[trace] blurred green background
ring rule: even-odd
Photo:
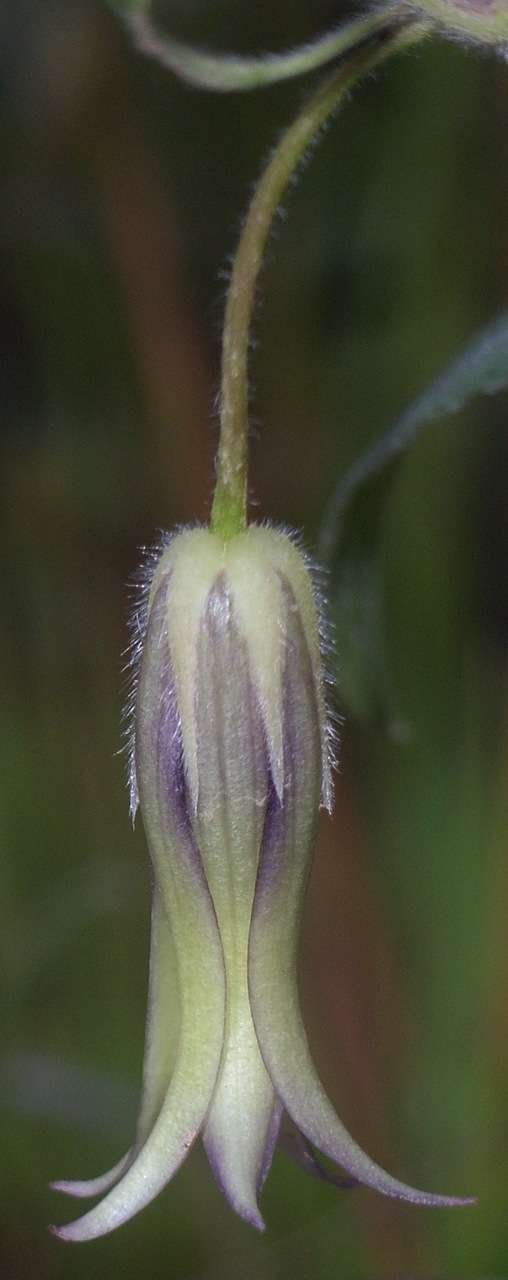
[[[71,1219],[76,1206],[46,1189],[50,1178],[92,1176],[109,1167],[131,1142],[140,1077],[147,970],[149,882],[142,826],[129,828],[120,732],[129,577],[159,529],[206,516],[212,484],[221,324],[227,272],[249,193],[264,158],[308,90],[306,81],[223,99],[191,90],[132,50],[116,13],[91,0],[15,0],[0,15],[2,197],[0,207],[2,536],[1,953],[4,1016],[0,1060],[2,1118],[0,1268],[6,1279],[124,1276],[274,1279],[508,1275],[507,907],[508,637],[507,397],[500,395],[426,432],[405,459],[385,512],[381,553],[386,591],[390,688],[403,731],[396,742],[378,723],[349,714],[343,726],[335,817],[322,826],[309,893],[301,960],[301,985],[312,1049],[341,1116],[368,1152],[401,1178],[442,1192],[479,1193],[477,1209],[437,1211],[404,1207],[363,1190],[343,1194],[309,1179],[278,1155],[263,1198],[269,1231],[259,1238],[224,1205],[198,1148],[160,1199],[116,1234],[88,1245],[65,1247],[46,1233],[46,1223]],[[308,546],[316,547],[325,503],[348,466],[480,326],[508,302],[508,67],[449,44],[430,42],[365,84],[334,123],[289,198],[269,248],[253,351],[252,513],[301,528]],[[158,10],[173,33],[223,50],[274,51],[313,36],[346,14],[333,0],[167,0]],[[337,655],[338,707],[348,706]]]

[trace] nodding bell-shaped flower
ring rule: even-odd
[[[326,719],[316,597],[305,559],[287,534],[265,527],[251,526],[227,541],[201,527],[181,532],[168,541],[155,564],[147,592],[137,684],[132,804],[134,813],[139,800],[154,870],[149,997],[142,1100],[135,1143],[121,1163],[97,1181],[54,1184],[75,1196],[104,1195],[97,1207],[55,1233],[67,1240],[86,1240],[105,1234],[131,1217],[164,1188],[200,1134],[217,1182],[233,1208],[258,1229],[264,1226],[257,1203],[280,1131],[313,1174],[328,1176],[312,1147],[318,1148],[351,1178],[390,1196],[427,1205],[453,1205],[460,1201],[414,1190],[383,1171],[360,1149],[338,1119],[313,1066],[299,1008],[297,985],[297,952],[301,914],[319,806],[331,807],[330,736]]]

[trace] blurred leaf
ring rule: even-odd
[[[405,452],[424,427],[460,411],[477,395],[495,394],[508,386],[508,312],[505,312],[477,335],[469,345],[402,415],[391,429],[360,457],[337,486],[324,517],[320,539],[320,554],[331,569],[331,597],[340,663],[340,686],[342,699],[352,714],[360,718],[383,718],[391,735],[398,738],[407,736],[407,729],[396,709],[396,698],[390,686],[386,647],[386,605],[381,562],[381,526],[386,498]]]

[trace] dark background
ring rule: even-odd
[[[263,1200],[269,1231],[259,1238],[226,1208],[198,1148],[161,1198],[117,1233],[92,1244],[66,1247],[46,1234],[46,1223],[71,1219],[79,1207],[46,1190],[50,1178],[92,1176],[109,1167],[131,1142],[140,1076],[147,968],[149,885],[142,826],[130,831],[120,744],[129,577],[159,528],[206,517],[212,486],[221,323],[227,271],[248,197],[265,155],[309,88],[305,81],[229,98],[193,91],[132,51],[117,14],[92,0],[16,0],[0,16],[0,344],[2,581],[0,635],[1,965],[4,990],[0,1071],[2,1115],[0,1265],[4,1277],[187,1277],[266,1280],[388,1276],[505,1276],[508,1272],[507,773],[508,769],[506,395],[429,429],[407,456],[387,504],[383,528],[383,562],[389,600],[389,664],[404,741],[349,713],[343,729],[335,818],[323,824],[310,888],[300,978],[313,1051],[341,1116],[370,1154],[400,1177],[433,1190],[479,1194],[477,1209],[436,1211],[401,1206],[363,1190],[339,1194],[276,1158]],[[264,275],[253,359],[252,513],[300,528],[314,549],[325,504],[348,465],[482,324],[508,303],[508,67],[437,39],[391,64],[360,90],[328,132],[279,219]],[[169,0],[158,8],[173,33],[219,49],[280,50],[323,31],[346,12],[330,0]]]

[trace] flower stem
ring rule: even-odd
[[[249,338],[257,279],[261,267],[270,226],[291,177],[324,124],[358,80],[383,62],[392,54],[420,40],[428,31],[428,23],[409,19],[405,25],[389,26],[354,52],[320,86],[285,133],[274,151],[258,184],[248,212],[235,258],[227,298],[222,351],[221,414],[220,434],[216,465],[216,483],[210,521],[211,529],[226,539],[243,530],[247,523],[248,401],[248,358]]]
[[[153,57],[195,88],[224,93],[248,91],[305,74],[343,56],[390,23],[404,22],[408,12],[401,8],[400,0],[388,0],[363,14],[349,19],[336,28],[301,46],[276,54],[257,55],[253,57],[212,51],[185,44],[169,36],[159,34],[151,21],[146,3],[138,7],[127,18],[128,26],[139,50],[147,56]],[[433,0],[441,4],[445,0]]]

